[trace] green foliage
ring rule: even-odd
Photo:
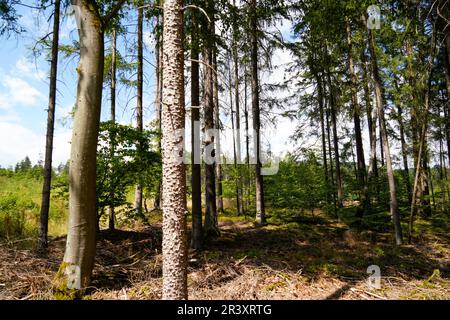
[[[141,132],[132,126],[126,126],[109,121],[101,123],[100,129],[98,150],[97,157],[97,207],[100,216],[103,213],[105,208],[110,206],[119,207],[128,204],[127,199],[127,192],[129,187],[142,182],[148,195],[155,192],[160,179],[161,171],[161,163],[160,156],[157,152],[153,151],[155,148],[154,143],[158,134],[151,131],[145,131]]]
[[[296,161],[292,155],[288,156],[281,162],[278,174],[265,177],[265,185],[266,201],[268,205],[277,208],[295,208],[314,209],[325,205],[326,193],[326,185],[324,179],[323,167],[319,163],[314,153],[310,153],[304,161]]]
[[[16,170],[8,169],[0,169],[0,238],[4,238],[10,240],[37,236],[38,228],[42,186],[42,168],[38,165],[32,166],[28,158],[16,164]],[[49,232],[50,236],[59,236],[65,233],[65,225],[64,221],[66,217],[68,193],[68,174],[66,166],[62,165],[53,173],[51,200],[49,215]]]
[[[15,6],[21,1],[15,0],[0,0],[0,36],[6,35],[10,35],[12,33],[19,33],[25,30],[18,24],[18,20],[20,17],[16,11]]]
[[[0,237],[8,239],[12,239],[32,235],[34,231],[28,220],[35,218],[35,214],[37,210],[37,206],[31,199],[21,198],[16,194],[11,193],[1,194],[0,201]]]

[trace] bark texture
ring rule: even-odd
[[[44,251],[48,246],[48,222],[50,203],[51,182],[52,176],[52,163],[53,147],[54,125],[55,119],[56,97],[57,77],[58,55],[59,34],[60,12],[60,0],[55,0],[54,10],[53,31],[50,78],[49,103],[48,108],[46,146],[44,168],[43,172],[44,178],[42,193],[40,216],[39,243],[39,248]]]
[[[162,185],[163,195],[162,201],[163,217],[163,241],[162,245],[163,259],[163,281],[162,298],[166,300],[176,300],[187,299],[187,254],[186,231],[186,183],[185,166],[180,159],[183,151],[180,147],[180,143],[184,143],[179,132],[184,132],[185,124],[184,75],[183,22],[182,0],[164,0],[163,50],[163,84],[162,99],[163,103],[162,124],[163,181]]]
[[[78,5],[80,17],[79,33],[80,53],[80,58],[77,70],[78,76],[77,98],[72,137],[69,177],[69,209],[67,243],[63,263],[60,269],[60,274],[66,274],[68,282],[64,284],[70,288],[79,289],[87,287],[89,284],[94,263],[96,240],[97,211],[96,204],[96,156],[101,105],[104,64],[104,37],[102,29],[102,22],[99,16],[97,7],[90,1],[76,0],[74,4]]]

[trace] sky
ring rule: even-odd
[[[34,164],[44,159],[49,83],[49,62],[45,54],[36,57],[32,53],[32,49],[38,41],[52,30],[52,21],[46,21],[50,16],[50,11],[43,13],[32,9],[19,7],[20,23],[27,31],[22,34],[0,39],[0,167],[11,167],[28,156]],[[54,143],[53,166],[64,163],[69,159],[72,130],[72,119],[70,114],[73,109],[76,95],[76,68],[78,57],[65,58],[60,55],[58,66],[58,86]],[[145,50],[145,65],[144,72],[146,76],[144,87],[144,122],[149,123],[154,117],[154,45],[155,41],[151,37],[153,22],[149,22],[144,26]],[[276,126],[272,123],[263,129],[263,145],[269,145],[272,152],[280,155],[293,150],[295,146],[287,142],[294,131],[296,125],[284,117],[278,121]],[[117,118],[121,124],[131,124],[134,120],[134,108],[136,102],[134,89],[119,87]],[[119,38],[119,51],[129,60],[134,61],[134,53],[130,48],[135,40],[136,22],[135,15],[130,15],[127,22],[129,33]],[[74,17],[65,15],[60,28],[60,44],[71,44],[78,36]],[[231,120],[224,115],[226,110],[222,110],[222,120],[227,128],[222,134],[222,148],[224,153],[231,154],[232,148]],[[280,67],[271,72],[262,72],[261,83],[276,83],[284,78],[284,68]],[[276,49],[273,60],[273,66],[282,66],[291,59],[287,52]],[[103,92],[102,121],[109,119],[109,93],[106,88]],[[222,108],[228,108],[229,102],[228,93],[224,92],[220,98],[223,103]],[[290,24],[285,22],[280,28],[282,33],[287,37],[290,31]],[[105,39],[105,47],[109,46],[109,39]]]

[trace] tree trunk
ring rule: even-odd
[[[69,175],[69,209],[67,243],[63,262],[58,273],[57,280],[63,281],[57,287],[77,290],[88,287],[94,264],[96,241],[97,210],[96,205],[96,159],[102,95],[104,64],[104,36],[102,28],[102,22],[96,7],[89,2],[81,0],[75,0],[80,15],[79,24],[79,30],[80,58],[77,70],[78,74],[77,100],[73,128]]]
[[[329,178],[328,171],[327,156],[326,137],[325,128],[324,101],[323,85],[322,80],[320,76],[316,74],[315,76],[317,84],[318,92],[318,103],[320,115],[322,146],[323,161],[324,169],[324,175],[326,187],[326,197],[327,205],[331,204],[330,203],[329,190]]]
[[[400,220],[400,214],[398,209],[397,196],[394,173],[391,160],[390,149],[386,127],[386,122],[384,114],[384,106],[382,89],[382,82],[379,73],[377,58],[376,53],[374,36],[370,29],[368,30],[369,38],[369,46],[370,50],[375,90],[376,103],[381,127],[380,129],[381,133],[381,138],[383,138],[383,147],[385,156],[387,173],[389,185],[390,197],[390,212],[394,226],[395,236],[395,241],[397,245],[401,245],[403,241]]]
[[[228,74],[229,78],[228,80],[230,85],[229,90],[230,105],[231,113],[230,111],[232,127],[233,141],[233,165],[235,170],[234,174],[238,175],[238,163],[237,156],[236,137],[235,118],[235,114],[233,106],[233,89],[231,85],[232,83],[232,78],[231,63],[232,59],[229,59],[228,64]],[[239,177],[237,175],[235,178],[236,186],[235,190],[236,194],[236,208],[238,216],[242,214],[241,209],[241,200],[238,181]]]
[[[400,134],[401,146],[403,162],[404,172],[404,177],[407,190],[409,203],[412,201],[412,194],[410,178],[409,174],[408,157],[408,153],[405,135],[405,130],[403,120],[403,112],[402,108],[400,104],[399,103],[397,108],[398,112],[398,119],[400,130]]]
[[[137,129],[141,132],[143,132],[143,9],[140,2],[138,10],[138,21],[137,56],[138,67],[137,74],[137,100],[136,117],[136,121]],[[135,203],[134,208],[138,213],[142,213],[142,200],[143,186],[141,181],[138,181],[135,192]],[[138,142],[137,150],[142,150],[141,142]]]
[[[220,234],[218,226],[218,222],[216,202],[215,169],[215,165],[213,157],[215,157],[214,142],[214,138],[210,131],[214,129],[214,79],[212,67],[213,63],[213,46],[215,45],[211,39],[214,32],[214,23],[212,18],[208,26],[210,40],[206,43],[206,47],[204,51],[205,66],[204,77],[204,110],[205,132],[204,142],[205,146],[205,150],[210,150],[205,156],[210,159],[205,164],[205,204],[206,208],[204,226],[204,235],[207,237],[215,237]],[[207,5],[207,11],[211,19],[214,14],[214,1],[208,0]]]
[[[419,183],[426,184],[422,186],[422,195],[429,193],[426,178],[426,173],[428,165],[427,162],[427,141],[426,137],[428,128],[428,124],[430,103],[430,98],[432,83],[432,75],[434,56],[434,52],[436,44],[435,40],[436,34],[435,28],[433,31],[431,51],[427,71],[427,83],[424,98],[424,110],[421,129],[419,139],[419,145],[417,157],[416,170],[412,195],[411,210],[409,219],[408,242],[411,243],[413,230],[413,224],[417,211],[417,199],[421,194],[419,190]],[[422,204],[428,205],[430,203],[425,199],[426,202],[422,201]],[[431,208],[427,208],[427,212],[431,212]]]
[[[163,241],[162,245],[163,261],[163,279],[162,298],[166,300],[176,300],[187,299],[187,254],[186,231],[186,178],[185,167],[180,156],[184,148],[180,149],[181,134],[185,129],[184,73],[183,22],[183,0],[164,0],[163,48],[163,68],[164,72],[162,98],[163,103],[162,122],[162,128],[163,186],[162,208],[163,212]]]
[[[357,91],[358,84],[354,66],[352,48],[353,48],[352,43],[350,23],[347,17],[347,34],[349,67],[349,71],[352,84],[351,91],[352,96],[351,100],[353,112],[353,116],[356,146],[357,164],[357,177],[360,189],[360,200],[364,213],[367,213],[369,205],[369,194],[367,182],[366,169],[364,156],[364,152],[361,129],[360,114],[360,108],[358,100]]]
[[[238,42],[238,34],[239,30],[237,25],[238,21],[234,18],[233,25],[233,41],[232,46],[234,69],[234,89],[235,109],[236,131],[236,157],[237,187],[237,205],[238,215],[242,215],[244,210],[243,211],[243,206],[242,191],[243,187],[241,165],[241,141],[240,124],[241,120],[240,115],[240,100],[239,87],[240,83],[239,78],[239,60],[237,44]],[[237,1],[233,0],[233,6],[236,7],[236,2]],[[232,83],[230,80],[230,85]]]
[[[114,122],[116,121],[115,111],[116,107],[116,67],[117,63],[116,58],[116,29],[112,29],[112,46],[111,51],[112,49],[111,62],[111,71],[110,69],[111,75],[110,92],[111,98],[111,121]],[[115,209],[114,205],[109,205],[109,230],[115,230]],[[115,150],[115,137],[111,136],[110,146],[111,150],[111,156],[114,156]],[[114,189],[111,185],[110,190],[110,199],[114,198]],[[110,168],[110,173],[112,176],[112,168]]]
[[[333,201],[333,210],[335,217],[338,217],[337,210],[337,203],[336,190],[334,182],[335,181],[334,176],[334,171],[332,163],[333,161],[332,153],[331,138],[330,118],[330,110],[328,110],[328,106],[326,106],[326,120],[327,132],[328,152],[330,164],[330,172],[331,182]]]
[[[247,183],[246,205],[247,211],[250,206],[251,190],[250,164],[249,140],[249,122],[248,101],[248,97],[247,93],[248,89],[247,85],[248,81],[247,75],[247,67],[245,64],[244,75],[244,106],[245,128],[245,134],[246,154],[247,178],[246,185]]]
[[[202,245],[203,232],[202,229],[202,207],[201,200],[202,196],[201,183],[201,150],[200,127],[200,94],[199,71],[199,65],[198,61],[199,57],[199,40],[197,35],[198,29],[198,25],[196,13],[193,13],[192,19],[191,58],[191,127],[191,140],[192,152],[191,157],[192,183],[192,234],[191,247],[197,250],[201,249]]]
[[[450,37],[448,34],[446,37],[446,44],[444,48],[444,58],[443,56],[445,74],[446,78],[447,88],[447,93],[448,101],[444,108],[444,114],[446,119],[445,124],[445,133],[447,145],[447,158],[449,162],[449,167],[450,165],[450,122],[449,118],[450,102]]]
[[[262,167],[260,155],[261,151],[260,134],[261,125],[260,120],[259,89],[258,66],[258,32],[257,9],[256,0],[251,0],[251,51],[252,79],[251,83],[252,91],[252,102],[253,122],[253,126],[255,137],[255,156],[256,160],[255,171],[256,195],[256,220],[257,224],[263,224],[266,222],[265,211],[263,178],[261,174],[261,167]]]
[[[376,133],[377,125],[377,109],[372,107],[372,104],[370,100],[370,90],[368,77],[369,69],[366,55],[363,49],[361,53],[362,68],[363,74],[364,98],[365,102],[370,144],[370,158],[368,172],[368,179],[375,178],[376,182],[376,186],[377,200],[380,201],[380,194],[379,177],[377,159],[377,137]]]
[[[54,13],[53,29],[52,52],[50,76],[49,101],[48,110],[47,126],[46,143],[45,160],[43,174],[44,172],[44,177],[40,215],[39,244],[39,250],[45,250],[48,246],[48,222],[50,203],[51,184],[52,174],[52,163],[53,145],[54,127],[55,117],[56,97],[57,77],[58,55],[59,34],[60,12],[60,0],[55,0]]]
[[[384,145],[383,140],[382,128],[381,119],[382,118],[378,117],[379,124],[379,128],[380,146],[380,153],[381,163],[381,167],[384,167],[385,165],[385,164]]]
[[[397,101],[397,118],[399,125],[400,137],[402,156],[403,164],[404,170],[403,168],[403,173],[406,187],[408,195],[408,200],[410,204],[412,200],[411,188],[411,184],[409,174],[408,157],[408,153],[405,135],[405,128],[403,120],[403,109],[401,103],[401,101]],[[394,78],[394,86],[397,91],[401,90],[400,89],[397,78]]]
[[[214,126],[217,131],[218,135],[215,137],[216,141],[216,151],[218,162],[216,162],[217,180],[217,209],[219,213],[224,213],[223,194],[223,185],[222,181],[223,179],[221,159],[220,128],[220,108],[219,99],[218,76],[217,52],[217,48],[218,47],[214,46],[213,53],[213,59],[214,79]]]
[[[156,37],[155,53],[156,65],[156,99],[155,103],[156,115],[156,119],[158,131],[161,132],[161,117],[162,105],[161,101],[162,93],[162,76],[163,72],[162,63],[162,38],[161,29],[160,14],[158,14],[156,20],[157,20],[156,25],[157,30]],[[154,209],[160,209],[162,196],[161,192],[162,186],[162,181],[160,180],[158,184],[154,201]],[[158,152],[161,152],[161,141],[159,138],[158,145]]]
[[[341,170],[340,166],[339,145],[339,140],[337,132],[336,106],[336,102],[334,89],[332,83],[330,72],[329,68],[327,71],[327,78],[329,90],[329,94],[330,110],[331,120],[333,135],[334,150],[335,158],[335,170],[337,194],[337,203],[339,208],[343,208],[343,190]]]

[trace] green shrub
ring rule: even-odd
[[[35,221],[38,213],[38,207],[33,201],[20,198],[16,195],[11,193],[6,193],[0,199],[0,236],[9,239],[20,238],[34,234],[36,230],[33,226],[33,221]]]

